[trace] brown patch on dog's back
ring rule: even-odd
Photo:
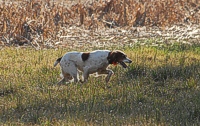
[[[89,57],[90,53],[83,53],[81,56],[83,61],[86,61]]]

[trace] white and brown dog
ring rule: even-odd
[[[129,63],[133,62],[121,51],[118,51],[100,50],[94,50],[96,51],[88,52],[70,52],[66,53],[63,57],[57,59],[54,64],[54,68],[59,62],[61,67],[61,72],[63,76],[62,80],[59,81],[58,84],[63,84],[61,83],[67,82],[73,79],[74,79],[74,82],[78,82],[79,80],[78,74],[78,70],[83,72],[83,82],[87,82],[89,75],[97,72],[99,74],[107,74],[107,76],[105,79],[105,80],[107,84],[110,79],[110,78],[113,73],[113,71],[107,68],[109,64],[113,64],[115,65],[119,63],[123,68],[127,68],[127,65],[124,63]]]

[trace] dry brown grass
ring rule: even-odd
[[[22,45],[26,44],[34,46],[35,48],[48,47],[53,47],[61,42],[63,38],[70,38],[69,41],[74,43],[78,36],[79,44],[84,43],[82,37],[87,40],[91,40],[91,36],[95,41],[100,41],[101,39],[96,40],[95,35],[96,33],[99,38],[105,30],[105,28],[121,28],[127,30],[122,32],[122,34],[131,34],[136,31],[140,33],[140,29],[134,29],[134,27],[138,27],[145,26],[145,33],[147,28],[151,28],[155,26],[160,29],[159,31],[165,30],[175,24],[182,24],[186,23],[191,24],[198,24],[200,16],[200,2],[196,0],[189,1],[187,0],[171,0],[163,1],[157,0],[153,1],[145,0],[141,0],[139,3],[138,0],[114,0],[106,1],[102,0],[96,1],[80,1],[78,2],[74,1],[56,2],[56,3],[51,0],[46,0],[42,1],[38,0],[31,0],[29,1],[21,0],[16,2],[3,2],[0,6],[0,44],[3,45],[14,45],[12,44]],[[70,43],[66,42],[65,41],[64,45],[70,46]],[[194,34],[199,34],[199,28]],[[115,34],[120,34],[117,29]],[[182,37],[186,36],[181,33]],[[108,33],[113,34],[113,31]]]

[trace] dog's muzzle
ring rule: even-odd
[[[124,63],[133,63],[131,62],[133,61],[128,58],[125,59],[118,63],[124,68],[125,68],[129,67]]]

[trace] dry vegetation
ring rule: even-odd
[[[169,43],[173,42],[172,40],[184,42],[198,42],[200,30],[200,26],[198,25],[200,16],[200,2],[197,0],[166,0],[168,1],[156,0],[152,1],[148,0],[113,0],[103,1],[105,0],[76,2],[74,1],[54,2],[51,0],[38,1],[40,0],[20,0],[22,1],[8,2],[2,2],[0,6],[0,43],[2,46],[7,45],[22,45],[26,44],[31,45],[36,48],[49,47],[54,47],[58,45],[73,47],[93,46],[118,45],[132,44],[139,41],[142,38],[162,38],[161,42]]]
[[[57,1],[49,0],[17,0],[0,1],[0,91],[0,125],[200,125],[200,53],[200,27],[199,23],[200,15],[200,0],[110,0],[106,1],[100,0],[70,0]],[[119,67],[110,66],[115,73],[112,77],[110,84],[111,88],[105,89],[105,84],[103,78],[97,78],[91,77],[88,83],[84,85],[80,84],[70,84],[59,87],[55,84],[59,79],[59,67],[53,68],[53,63],[57,57],[61,56],[67,51],[77,50],[79,51],[99,49],[114,49],[122,49],[134,62],[130,64],[129,69],[123,70]],[[5,46],[19,46],[17,47],[7,47]]]

